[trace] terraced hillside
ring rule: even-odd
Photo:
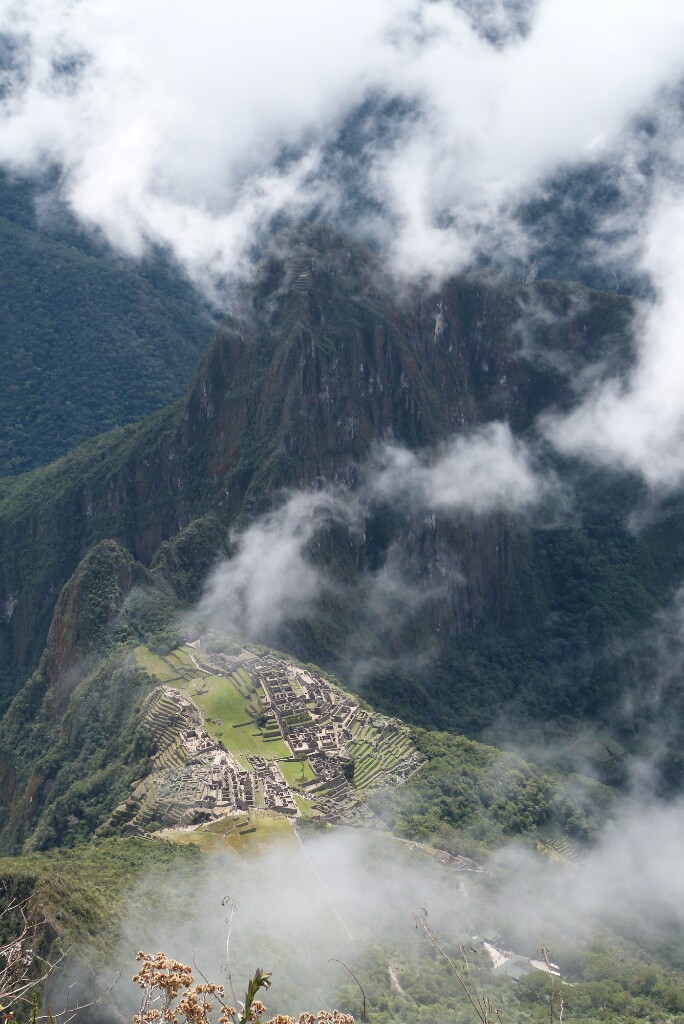
[[[189,833],[204,836],[203,842],[215,845],[219,836],[231,845],[254,832],[277,834],[273,821],[309,817],[352,824],[371,823],[375,817],[365,803],[365,793],[378,786],[397,785],[422,763],[407,729],[399,721],[368,712],[336,685],[307,668],[286,661],[269,652],[222,644],[209,635],[162,654],[142,645],[135,650],[137,663],[160,684],[140,705],[141,723],[156,749],[147,776],[134,784],[132,794],[117,808],[108,825],[136,834],[164,829],[164,836],[185,841]]]
[[[352,727],[353,739],[349,747],[354,763],[354,772],[353,779],[355,788],[362,791],[380,785],[386,785],[403,781],[406,776],[407,766],[418,767],[415,763],[415,747],[411,739],[409,730],[395,719],[366,713],[355,721]]]

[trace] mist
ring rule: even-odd
[[[449,999],[457,1006],[461,997],[456,979],[438,959],[421,929],[416,929],[414,915],[424,906],[433,932],[458,960],[460,943],[474,946],[471,958],[486,986],[490,965],[481,943],[483,936],[498,932],[497,947],[534,958],[544,946],[565,975],[564,956],[573,960],[609,929],[623,941],[639,941],[645,949],[684,927],[684,894],[678,868],[684,836],[683,805],[632,804],[607,825],[599,841],[572,865],[550,862],[521,842],[509,844],[486,860],[482,873],[459,872],[387,834],[348,829],[281,840],[278,845],[250,858],[226,852],[210,853],[169,877],[151,873],[126,896],[127,911],[120,924],[120,943],[110,967],[123,975],[114,996],[119,1009],[129,1014],[136,1009],[136,990],[125,981],[135,972],[134,952],[164,950],[168,955],[197,966],[210,979],[226,983],[226,940],[230,915],[227,897],[237,903],[230,934],[230,969],[238,1000],[257,965],[272,973],[272,988],[262,997],[269,1011],[294,1013],[334,1006],[361,1017],[361,996],[337,960],[343,960],[356,974],[370,999],[368,1011],[379,1011],[373,1001],[391,990],[388,967],[398,963],[406,988],[428,968],[441,978]],[[681,950],[672,949],[673,960],[681,963]],[[410,997],[402,1011],[412,1017]]]
[[[163,247],[220,309],[277,226],[297,218],[320,219],[383,248],[385,269],[399,282],[422,280],[431,284],[483,262],[520,275],[559,272],[610,288],[638,279],[650,293],[634,331],[634,371],[585,388],[574,411],[540,421],[539,430],[561,453],[641,477],[659,495],[680,487],[683,474],[680,336],[683,317],[678,274],[684,244],[681,85],[684,68],[684,10],[671,0],[638,3],[540,0],[536,3],[400,0],[331,5],[263,0],[239,9],[211,1],[192,11],[159,3],[5,0],[0,5],[0,166],[11,174],[37,176],[86,228],[136,260],[151,246]],[[603,184],[587,197],[582,183],[587,174]],[[50,202],[39,200],[39,210],[49,219]]]
[[[262,0],[239,9],[211,2],[194,11],[157,3],[5,1],[0,8],[5,57],[0,125],[0,165],[22,174],[42,173],[50,165],[60,170],[58,190],[80,221],[101,232],[119,250],[138,257],[151,242],[169,248],[194,280],[210,291],[228,275],[241,274],[251,246],[273,217],[317,215],[382,240],[397,275],[438,278],[466,266],[481,247],[524,257],[528,245],[512,211],[556,169],[585,160],[615,159],[630,122],[683,74],[684,15],[676,4],[662,0],[647,5],[547,0],[525,5],[382,0],[324,7],[306,0],[283,4]],[[360,151],[346,154],[339,132],[358,122],[359,112],[380,101],[380,109],[404,111],[387,124],[381,120],[359,138]],[[353,223],[343,170],[351,157],[357,169],[353,191],[376,210],[370,228],[365,214]]]
[[[457,585],[461,578],[457,566],[441,566],[438,580],[428,580],[407,546],[396,543],[389,548],[380,567],[366,567],[357,580],[334,578],[325,560],[325,539],[341,528],[350,539],[348,543],[363,545],[367,520],[379,503],[407,517],[408,529],[415,530],[438,515],[482,517],[506,510],[509,514],[553,516],[567,506],[567,496],[554,473],[542,463],[534,449],[514,438],[507,424],[496,422],[456,437],[438,449],[416,453],[395,444],[377,445],[367,463],[358,467],[359,483],[353,488],[341,486],[290,492],[274,509],[232,534],[233,553],[218,565],[207,582],[195,616],[220,631],[233,630],[264,641],[273,640],[281,627],[308,617],[322,599],[348,596],[350,589],[370,632],[377,637],[400,628],[410,615],[447,585]],[[415,651],[414,657],[423,658],[425,651]]]

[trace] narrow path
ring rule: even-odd
[[[388,966],[388,973],[392,990],[402,995],[406,995],[406,994],[397,977],[397,965],[390,963]]]
[[[199,671],[205,674],[211,675],[212,673],[199,665],[197,660],[194,654],[190,651],[188,651],[188,655],[197,669]]]

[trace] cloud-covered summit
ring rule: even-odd
[[[643,314],[632,376],[589,392],[575,413],[545,425],[546,435],[563,451],[641,474],[656,489],[678,487],[684,474],[678,343],[682,314],[676,270],[684,247],[681,85],[684,74],[684,8],[674,0],[653,0],[648,5],[620,0],[540,0],[532,4],[513,0],[353,0],[345,4],[265,0],[234,6],[208,0],[198,7],[126,0],[0,0],[0,167],[23,175],[57,170],[57,191],[78,218],[123,252],[138,258],[150,244],[165,247],[216,302],[225,305],[226,283],[247,273],[255,248],[282,219],[316,217],[384,246],[385,265],[399,277],[435,281],[483,259],[502,266],[530,267],[539,251],[572,244],[620,287],[622,262],[648,277],[659,300]],[[589,168],[599,184],[575,192],[573,176]],[[555,216],[530,214],[550,198]],[[568,259],[550,262],[567,272]],[[568,237],[556,239],[561,222]]]
[[[76,214],[126,252],[138,255],[149,241],[169,246],[195,279],[207,285],[237,271],[246,250],[274,215],[321,214],[334,221],[347,206],[333,153],[341,129],[368,100],[380,96],[405,112],[386,134],[370,132],[362,141],[363,191],[381,212],[371,229],[387,242],[396,271],[440,276],[464,265],[478,246],[499,242],[522,252],[525,243],[503,213],[561,164],[599,157],[663,87],[676,81],[684,68],[684,11],[668,0],[642,5],[610,1],[597,6],[582,0],[544,0],[533,6],[508,3],[458,4],[445,0],[379,0],[323,5],[304,0],[282,3],[264,0],[238,6],[209,1],[199,6],[54,0],[5,1],[0,7],[5,57],[0,133],[0,163],[21,172],[35,172],[50,164],[61,168],[63,193]]]

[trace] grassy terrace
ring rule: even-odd
[[[163,682],[171,684],[187,680],[190,676],[185,666],[177,659],[172,659],[170,655],[163,657],[152,652],[145,646],[141,646],[136,649],[136,657],[141,666],[151,675]],[[194,671],[196,675],[199,674],[188,659],[189,665]]]
[[[315,776],[310,766],[308,761],[292,762],[287,762],[281,761],[278,765],[283,775],[290,786],[295,787],[299,784],[313,780]]]
[[[256,812],[251,812],[240,817],[227,817],[190,831],[184,830],[166,829],[159,833],[160,837],[182,845],[195,844],[205,852],[218,852],[228,849],[251,855],[268,850],[274,842],[288,841],[292,843],[296,842],[291,825],[286,819]]]
[[[137,651],[138,662],[152,675],[189,696],[205,716],[205,729],[213,739],[221,741],[226,749],[238,757],[244,767],[248,767],[244,754],[251,754],[271,759],[290,757],[291,752],[277,733],[274,739],[256,726],[254,718],[259,709],[254,697],[255,689],[249,676],[242,668],[229,678],[202,672],[195,665],[187,648],[179,648],[167,655],[161,656],[156,654],[141,646]]]
[[[390,771],[412,750],[413,745],[407,733],[400,729],[376,726],[367,722],[362,724],[357,721],[352,726],[353,739],[350,745],[350,752],[355,761],[354,780],[354,788],[362,790],[372,785],[383,771]]]

